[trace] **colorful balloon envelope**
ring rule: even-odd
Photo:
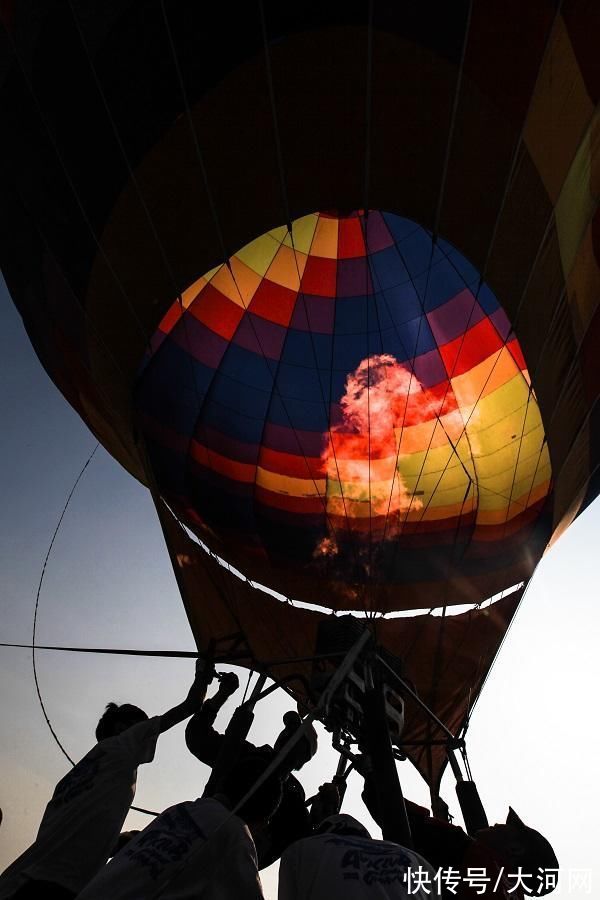
[[[136,383],[136,407],[158,484],[179,514],[210,542],[213,535],[222,541],[222,553],[272,586],[271,570],[279,582],[290,575],[307,584],[316,579],[322,604],[379,610],[402,607],[423,593],[421,606],[472,599],[453,587],[459,579],[488,580],[488,594],[506,587],[507,572],[527,573],[523,554],[548,534],[543,509],[551,484],[551,465],[539,409],[519,343],[501,306],[480,275],[455,248],[411,221],[391,213],[374,211],[349,214],[315,213],[265,234],[189,286],[163,317]],[[429,583],[440,581],[438,598],[428,597]]]
[[[106,448],[153,492],[197,646],[232,635],[247,655],[241,661],[278,677],[294,676],[297,696],[308,698],[302,659],[313,651],[323,608],[369,612],[414,611],[402,619],[369,621],[383,644],[403,658],[420,695],[454,734],[460,735],[524,588],[546,548],[600,492],[600,289],[598,4],[567,0],[412,3],[289,5],[265,2],[263,20],[254,5],[157,3],[61,5],[25,0],[5,5],[0,99],[3,121],[0,255],[8,286],[45,369]],[[405,736],[409,755],[434,785],[446,758],[421,715],[407,704]],[[437,617],[416,612],[466,603],[470,611]]]

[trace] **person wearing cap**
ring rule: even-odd
[[[476,897],[488,896],[498,900],[521,900],[525,897],[546,895],[556,888],[558,876],[558,861],[550,843],[538,832],[526,826],[510,807],[505,823],[482,829],[470,836],[461,827],[451,824],[447,819],[431,815],[429,810],[405,799],[405,806],[414,849],[427,859],[437,873],[436,885],[437,895],[449,900],[469,900]],[[373,819],[381,825],[373,774],[367,767],[359,766],[365,780],[362,798]],[[440,811],[446,805],[438,797]],[[456,877],[449,877],[449,873],[454,873]],[[478,872],[481,877],[473,877]]]
[[[277,770],[282,783],[283,794],[280,806],[257,842],[259,865],[261,869],[278,859],[289,844],[311,833],[311,820],[305,804],[305,793],[299,781],[291,773],[299,770],[315,755],[317,748],[317,733],[311,725],[283,759]],[[224,745],[225,736],[214,728],[214,722],[219,711],[227,700],[239,687],[239,681],[234,672],[221,675],[218,690],[189,721],[185,733],[186,744],[191,753],[199,760],[212,768],[215,764]],[[283,715],[284,727],[272,746],[267,744],[257,747],[246,739],[241,743],[240,754],[244,756],[259,753],[271,760],[278,755],[295,731],[301,727],[302,722],[297,712],[290,710]]]
[[[406,807],[414,845],[430,862],[436,871],[445,872],[452,870],[460,872],[460,883],[453,892],[450,887],[451,881],[437,878],[441,896],[463,900],[488,895],[496,900],[521,900],[529,896],[543,896],[551,892],[557,884],[558,862],[550,843],[537,831],[525,825],[510,807],[505,824],[499,824],[483,829],[470,836],[460,827],[429,815],[429,811],[407,800]],[[481,878],[470,877],[476,872],[482,873]]]
[[[476,832],[474,839],[467,847],[462,866],[466,868],[485,865],[491,875],[494,869],[497,881],[500,876],[498,896],[506,899],[530,896],[543,896],[552,892],[557,884],[558,861],[553,849],[547,839],[537,831],[525,825],[516,813],[510,807],[505,824],[498,824]]]
[[[406,900],[410,897],[419,900],[430,900],[434,892],[434,871],[425,859],[417,853],[392,842],[373,839],[366,828],[352,816],[338,813],[324,818],[314,835],[294,843],[283,854],[280,866],[278,900],[376,900]]]

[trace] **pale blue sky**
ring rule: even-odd
[[[600,507],[598,503],[585,513],[542,561],[475,712],[468,740],[470,761],[491,821],[503,821],[510,803],[530,825],[544,831],[554,845],[563,868],[561,887],[553,896],[585,897],[585,891],[569,885],[569,869],[595,869],[592,896],[599,890],[597,762],[600,748],[596,690],[600,680],[598,573]],[[39,643],[193,650],[193,642],[148,493],[101,449],[90,465],[72,501],[50,560],[40,603],[38,638]],[[30,642],[36,588],[51,535],[75,479],[96,441],[46,376],[29,344],[19,318],[2,285],[0,296],[0,419],[3,423],[0,457],[2,509],[0,535],[0,641]],[[91,747],[96,720],[107,700],[132,701],[157,714],[183,697],[194,669],[190,661],[94,656],[39,652],[39,675],[49,714],[70,755],[80,757]],[[0,791],[4,820],[0,829],[0,870],[30,843],[55,783],[68,766],[49,734],[35,696],[30,651],[0,647],[0,760],[3,775]],[[136,803],[156,810],[200,794],[208,771],[186,752],[181,726],[161,738],[155,764],[141,769]],[[271,741],[280,729],[281,715],[292,703],[278,692],[259,709],[251,737],[258,743]],[[323,733],[318,755],[301,773],[308,794],[333,774],[336,760]],[[399,769],[407,796],[424,803],[428,795],[423,783],[405,762]],[[345,808],[367,823],[357,781],[350,785]],[[267,896],[276,897],[275,872],[268,872],[264,880]],[[452,781],[447,777],[443,794],[457,814]],[[129,825],[139,827],[147,820],[131,813]]]

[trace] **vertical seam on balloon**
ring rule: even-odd
[[[317,357],[304,294],[301,290],[301,282],[294,240],[288,200],[285,170],[280,135],[275,94],[263,0],[259,0],[259,5],[265,62],[271,111],[274,133],[281,191],[287,228],[291,243],[298,276],[299,291],[302,295],[313,354],[315,361],[315,367],[319,388],[324,406],[325,421],[329,432],[336,470],[340,475],[329,425],[330,411],[325,405],[325,399],[322,390]],[[339,478],[340,488],[346,521],[349,528],[349,522],[346,504],[340,479]],[[327,481],[324,508],[327,517]],[[336,278],[338,268],[336,259]]]
[[[327,511],[326,498],[320,494],[314,477],[312,474],[308,460],[304,451],[296,429],[293,424],[283,396],[279,390],[274,378],[272,378],[272,384],[271,395],[276,392],[296,440],[298,447],[303,458],[309,475],[313,483],[316,494],[323,504],[326,517],[330,521]],[[250,314],[249,313],[247,320],[253,332],[256,341],[270,376],[272,377],[271,369],[257,332]],[[248,307],[246,307],[238,284],[233,273],[233,270],[229,267],[230,272],[239,297],[245,311],[248,312]],[[335,534],[335,529],[332,528]]]
[[[271,394],[263,422],[262,436],[264,435],[273,398],[276,382],[284,351],[290,332],[289,322],[285,332],[282,348],[277,361],[273,377]],[[292,423],[291,418],[286,407],[286,416],[295,435],[300,451],[304,457],[308,473],[312,478],[316,493],[323,505],[324,516],[327,521],[327,499],[326,488],[324,497],[319,492],[316,485],[316,480],[312,474],[308,460],[305,455],[295,428]],[[300,296],[300,274],[294,245],[292,232],[288,231],[280,243],[280,247],[284,245],[285,237],[290,236],[290,240],[298,277],[298,291],[294,304],[294,312]],[[311,240],[307,256],[310,254],[310,249],[313,245],[318,224],[318,212],[317,215],[317,222]],[[263,447],[263,441],[261,436],[258,458],[259,462]],[[284,399],[282,393],[278,390],[280,402],[284,405]],[[254,496],[256,499],[256,480],[255,478],[254,489]],[[317,378],[319,378],[319,372],[317,367],[316,372]],[[305,313],[308,322],[308,315],[305,307]]]
[[[418,351],[422,322],[425,316],[424,307],[424,300],[422,300],[411,273],[406,263],[385,216],[384,221],[389,234],[392,238],[394,247],[408,275],[415,295],[421,308],[421,315],[418,322],[413,355],[410,361],[409,383],[396,454],[396,461],[392,475],[392,482],[383,536],[383,541],[385,539],[395,480],[399,462],[401,447],[413,378],[416,378],[414,369]],[[434,247],[433,243],[426,277],[425,292],[426,296]],[[397,557],[399,539],[395,543],[394,564]],[[399,538],[402,531],[399,512],[398,520],[399,530]],[[381,290],[382,295],[387,306],[387,299],[385,295],[385,290]],[[392,320],[395,326],[394,316],[390,316]],[[412,495],[407,514],[410,510]],[[400,343],[404,346],[402,339]]]
[[[200,145],[198,135],[194,124],[183,77],[171,29],[164,4],[164,0],[160,0],[160,5],[168,41],[180,89],[186,112],[187,119],[199,164],[202,178],[221,251],[222,259],[224,264],[230,255],[225,243],[216,206],[210,185],[202,151]]]
[[[366,292],[366,328],[367,360],[367,446],[368,468],[368,500],[369,522],[368,563],[368,567],[365,581],[372,579],[372,553],[373,549],[372,496],[371,469],[371,366],[370,348],[369,319],[369,298]],[[368,266],[365,264],[365,288],[368,293]],[[368,251],[363,237],[365,253],[365,263]]]
[[[544,450],[547,446],[547,440],[544,434],[544,436],[540,448],[532,477],[530,486],[525,503],[525,509],[529,509],[529,503],[534,487],[535,481]],[[545,500],[549,492],[543,498],[539,498]]]
[[[297,253],[292,232],[290,232],[290,240],[292,247],[299,285],[298,296],[302,300],[314,362],[314,370],[317,377],[321,399],[323,405],[325,421],[339,485],[343,508],[351,546],[353,550],[357,569],[360,560],[357,542],[355,543],[352,538],[352,533],[337,456],[330,420],[331,406],[332,371],[330,373],[330,393],[329,404],[323,391],[318,361],[306,298],[306,294],[301,287],[301,278],[298,264]],[[333,370],[333,356],[335,336],[335,318],[337,307],[337,281],[339,270],[339,258],[337,254],[339,247],[339,227],[340,219],[336,218],[338,225],[337,232],[336,267],[336,295],[334,299],[334,323],[332,333],[332,368]],[[317,229],[315,228],[307,256],[309,256],[315,239]],[[327,502],[327,474],[326,472],[325,506]],[[362,601],[365,613],[367,612],[365,600],[363,596]]]
[[[290,234],[292,229],[288,199],[284,163],[280,135],[274,86],[267,31],[267,27],[263,0],[259,0],[259,9],[261,24],[261,28],[269,97],[275,141],[275,145],[279,177],[287,229]]]
[[[372,108],[372,80],[373,58],[373,30],[374,0],[368,0],[366,72],[365,99],[365,148],[364,171],[364,197],[363,204],[365,217],[368,217],[370,206],[370,178],[371,156],[371,130]]]
[[[352,547],[354,545],[341,479],[333,440],[330,427],[330,409],[325,404],[319,372],[318,362],[304,294],[301,290],[301,281],[293,235],[288,199],[284,162],[281,144],[274,87],[263,0],[259,0],[259,5],[265,62],[275,141],[284,214],[291,243],[298,275],[299,291],[302,295],[313,354],[315,361],[315,369],[324,408],[325,420],[330,437],[330,441],[340,488],[340,493],[350,539]],[[327,516],[327,482],[326,480],[325,511]],[[355,552],[357,567],[359,564],[358,548]],[[336,283],[339,268],[336,257]],[[363,603],[366,612],[366,604],[363,596]],[[337,306],[337,295],[334,302]],[[338,227],[338,241],[339,239],[339,225]]]
[[[80,196],[70,175],[43,111],[17,51],[15,42],[11,34],[6,31],[16,60],[35,106],[58,161],[87,228],[110,273],[126,303],[149,351],[151,351],[150,340],[130,298],[123,284],[95,233]]]
[[[306,294],[301,288],[301,280],[293,234],[290,231],[290,237],[299,283],[299,290],[298,295],[302,300],[314,362],[321,399],[323,406],[326,426],[329,437],[329,442],[333,456],[348,533],[357,569],[360,567],[360,559],[358,547],[358,542],[354,542],[344,492],[330,420],[332,380],[334,344],[335,340],[335,320],[338,299],[337,288],[337,281],[339,273],[339,258],[337,254],[339,247],[339,227],[340,219],[336,218],[338,225],[337,233],[336,266],[336,294],[334,298],[334,321],[332,333],[332,370],[330,374],[330,396],[328,404],[322,387],[318,362],[306,299]],[[325,509],[327,501],[327,472],[326,474]],[[366,603],[363,595],[362,602],[365,613],[367,612]],[[310,244],[312,248],[316,233],[316,229]],[[334,536],[337,531],[333,530]]]
[[[517,472],[521,455],[531,398],[532,398],[532,388],[530,384],[529,388],[523,417],[523,421],[513,473],[503,526],[502,541],[506,536],[506,532],[510,515],[513,494],[516,481]],[[532,479],[532,485],[528,497],[529,498],[537,472],[537,470],[545,442],[543,437],[540,451]],[[542,430],[542,434],[544,434],[543,425],[541,421],[541,413],[540,415],[540,423]],[[525,510],[527,509],[527,505],[525,505]]]
[[[433,657],[433,668],[430,692],[426,702],[430,709],[434,710],[437,693],[437,688],[439,683],[442,646],[445,629],[445,623],[447,607],[444,605],[440,619],[439,630]],[[425,755],[427,762],[427,768],[430,782],[432,780],[433,770],[433,755],[431,742],[432,728],[431,718],[427,717],[426,726],[426,733],[429,740],[425,750]]]
[[[372,84],[373,40],[373,22],[374,0],[368,0],[367,45],[365,97],[365,148],[364,171],[364,207],[363,211],[365,227],[361,229],[365,254],[365,287],[366,309],[367,371],[367,384],[368,476],[369,530],[368,559],[368,567],[365,581],[373,582],[373,518],[371,468],[371,407],[370,402],[371,388],[370,365],[371,357],[369,324],[369,280],[368,249],[366,235],[366,224],[368,220],[370,201],[369,197],[370,181]],[[362,219],[359,212],[359,225]]]
[[[392,499],[399,463],[402,438],[414,372],[414,364],[416,360],[422,320],[425,315],[424,307],[409,269],[398,247],[385,217],[382,214],[381,218],[405,269],[416,297],[421,308],[421,314],[417,328],[414,351],[410,365],[409,382],[409,389],[407,393],[395,462],[392,474],[392,480],[381,542],[385,542]],[[381,286],[381,281],[370,257],[367,255],[368,270],[372,280],[379,285],[381,295],[404,355],[406,353],[406,348],[397,324],[388,304],[385,290]],[[375,291],[375,305],[377,310],[377,300]],[[379,325],[380,335],[382,340],[380,323]],[[422,231],[420,227],[415,231]],[[379,318],[377,313],[378,323]]]
[[[374,288],[374,281],[371,269],[370,254],[368,240],[368,218],[369,210],[365,207],[364,217],[359,219],[365,252],[365,294],[367,306],[367,348],[368,360],[371,355],[370,343],[369,310],[371,297],[372,298],[379,337],[379,345],[383,352],[383,338],[377,300],[377,294]],[[372,526],[370,532],[371,541],[370,552],[370,577],[372,585],[374,580],[373,574],[372,531]],[[371,457],[370,442],[370,409],[368,418],[369,426],[369,486],[371,485],[370,462]],[[370,486],[369,501],[370,517],[372,517],[372,507],[371,486]],[[388,506],[388,511],[393,493],[394,477],[394,472],[392,478],[392,484]],[[384,366],[384,378],[387,383],[387,370]],[[370,386],[370,376],[368,372],[368,390]],[[384,538],[378,543],[381,548]],[[371,3],[371,17],[372,15],[372,1]]]
[[[365,293],[367,301],[367,350],[370,359],[370,346],[369,314],[370,298],[372,298],[379,337],[379,343],[383,354],[383,337],[374,280],[374,270],[371,265],[368,237],[368,210],[365,210],[364,221],[359,218],[365,250],[365,276],[366,288]],[[388,515],[392,500],[396,471],[395,466],[392,475],[392,481],[388,503],[388,510],[385,517],[383,535],[379,542],[379,547],[383,548]],[[402,347],[404,346],[393,317],[390,315]],[[387,383],[387,368],[384,366],[384,378]],[[372,501],[370,496],[370,512],[372,515]],[[408,393],[405,408],[405,414],[408,404]],[[380,221],[385,221],[380,213]],[[387,307],[387,300],[382,292]],[[373,584],[373,576],[371,572],[371,581]],[[371,568],[374,562],[370,559]],[[369,432],[370,430],[370,414],[369,416]],[[369,468],[369,483],[370,481],[370,466]],[[369,448],[369,461],[370,459],[370,446]],[[378,579],[380,584],[382,579]],[[371,287],[371,293],[368,292]]]
[[[456,122],[467,48],[472,14],[473,0],[469,0],[469,4],[465,21],[465,28],[461,50],[461,54],[453,99],[448,137],[446,143],[440,188],[437,202],[432,235],[432,242],[436,244],[438,236],[448,170]]]
[[[479,502],[479,498],[480,494],[478,480],[474,481],[470,481],[466,489],[459,514],[457,518],[449,564],[449,575],[444,584],[444,607],[447,603],[450,589],[450,581],[454,578],[456,565],[463,559],[466,552],[471,543],[476,526],[476,518]],[[459,537],[461,529],[461,521],[470,491],[472,486],[475,488],[476,496],[475,514],[471,525],[467,524],[470,533],[459,557]]]
[[[264,438],[274,397],[276,381],[278,377],[281,364],[290,329],[288,323],[279,355],[277,359],[272,377],[272,382],[270,395],[263,419],[260,438],[257,447],[258,451],[257,456],[256,470],[253,488],[253,504],[255,520],[257,522],[257,491],[258,471],[263,453],[264,447]],[[280,249],[284,244],[284,238],[280,243]],[[297,296],[294,305],[294,310],[298,299]],[[276,260],[277,253],[273,260]]]

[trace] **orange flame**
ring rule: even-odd
[[[325,446],[321,456],[327,478],[327,512],[330,523],[337,528],[392,538],[401,528],[400,514],[421,509],[424,503],[408,489],[399,469],[399,462],[406,453],[401,453],[403,435],[406,428],[445,416],[445,426],[456,433],[462,428],[462,421],[453,392],[443,384],[437,389],[425,389],[408,367],[400,363],[391,354],[380,354],[363,359],[354,372],[347,376],[344,394],[340,402],[342,417],[324,437]],[[337,553],[336,541],[330,534],[320,542],[314,556],[331,556]]]

